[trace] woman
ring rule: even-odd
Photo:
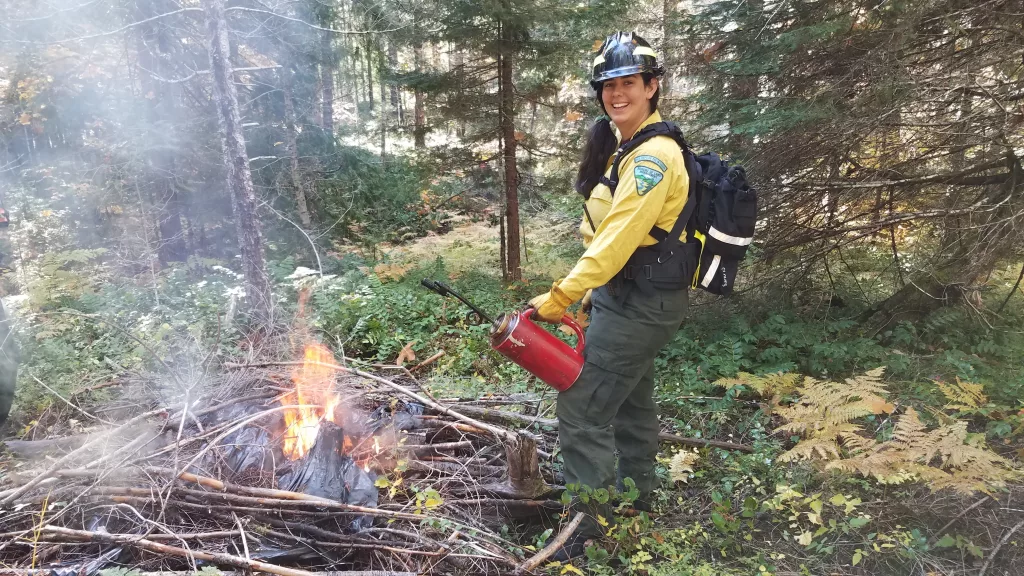
[[[654,467],[658,446],[657,407],[653,399],[655,356],[679,328],[688,306],[687,282],[669,290],[637,285],[651,266],[631,266],[659,241],[651,234],[672,230],[687,201],[689,181],[679,145],[671,137],[657,136],[645,141],[618,161],[618,174],[610,174],[616,149],[645,127],[662,121],[657,109],[661,68],[650,45],[636,34],[619,32],[608,37],[594,58],[592,82],[598,102],[605,114],[590,131],[575,188],[586,197],[586,216],[579,227],[588,249],[565,279],[555,282],[550,291],[531,300],[536,319],[558,323],[569,305],[580,299],[592,310],[582,373],[572,387],[558,395],[557,415],[566,482],[596,489],[616,485],[622,490],[624,478],[632,478],[640,494],[635,506],[643,509],[656,483]],[[583,554],[586,540],[603,534],[596,515],[611,519],[606,509],[592,509],[580,528],[558,555],[562,560]],[[608,120],[614,123],[621,139],[614,135]],[[612,180],[618,180],[613,193],[609,186]]]

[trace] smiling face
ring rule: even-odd
[[[628,76],[613,78],[602,83],[601,90],[601,98],[605,111],[621,132],[624,140],[631,138],[639,126],[652,113],[649,101],[658,90],[658,78],[653,78],[645,85],[641,74],[635,74]]]

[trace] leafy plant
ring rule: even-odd
[[[800,439],[793,447],[779,457],[780,461],[814,460],[825,462],[825,469],[855,472],[883,483],[923,481],[933,490],[949,488],[963,493],[988,492],[1020,477],[1020,473],[1011,462],[985,447],[982,436],[968,434],[967,422],[950,418],[936,428],[928,429],[913,408],[894,418],[895,422],[890,439],[879,441],[869,434],[857,420],[867,416],[893,414],[896,407],[887,400],[888,393],[882,381],[884,369],[879,368],[840,383],[807,378],[796,390],[800,397],[790,405],[781,407],[777,413],[787,422],[775,430],[797,435]],[[943,390],[953,400],[976,405],[985,398],[980,387],[959,382],[954,386],[948,386]],[[768,391],[761,378],[751,387]]]

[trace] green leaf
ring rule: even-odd
[[[852,528],[860,528],[866,525],[870,522],[870,519],[865,517],[858,517],[850,519],[849,523]]]
[[[948,534],[946,534],[937,542],[936,542],[935,546],[941,548],[948,548],[956,545],[956,539]]]
[[[858,549],[854,553],[851,561],[853,566],[855,566],[862,560],[863,556],[862,550]]]
[[[726,525],[724,517],[720,513],[716,512],[712,512],[711,517],[712,520],[715,525],[720,531],[725,532],[726,530]]]

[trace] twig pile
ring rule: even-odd
[[[322,421],[317,443],[332,434],[345,453],[331,452],[352,470],[343,477],[375,482],[375,486],[340,486],[343,494],[372,494],[372,504],[361,505],[281,487],[282,479],[319,465],[308,461],[315,449],[295,462],[280,457],[282,413],[293,407],[280,404],[290,391],[284,363],[229,365],[221,383],[176,405],[155,405],[81,441],[45,442],[44,449],[71,450],[41,463],[32,442],[10,443],[12,451],[37,457],[22,471],[8,475],[0,486],[0,562],[0,574],[37,574],[30,569],[60,565],[81,576],[120,564],[148,571],[194,570],[204,564],[290,576],[329,571],[336,574],[498,573],[511,573],[528,560],[520,547],[497,532],[507,517],[569,518],[560,502],[549,499],[559,492],[561,479],[548,464],[554,440],[553,430],[519,421],[511,429],[485,421],[531,417],[492,409],[494,405],[523,403],[520,397],[438,402],[420,387],[407,369],[396,379],[338,365],[337,388],[343,390],[349,416],[339,427]],[[257,469],[238,470],[239,459],[252,461],[251,450],[267,456]],[[343,474],[319,470],[320,475],[334,481]],[[537,567],[544,558],[534,558],[525,568]]]

